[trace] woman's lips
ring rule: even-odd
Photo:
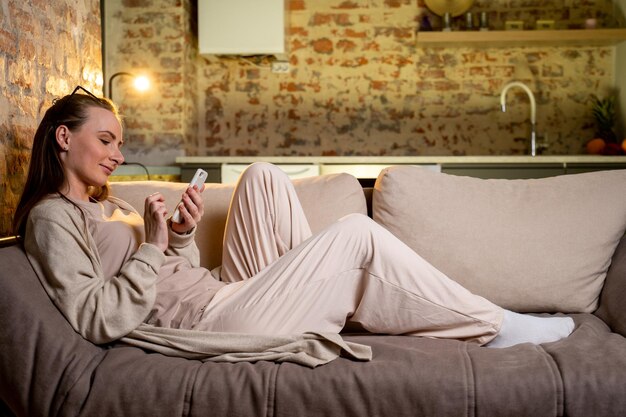
[[[111,168],[111,167],[105,165],[101,165],[101,166],[104,170],[107,175],[110,176],[113,172],[115,168]]]

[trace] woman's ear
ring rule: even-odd
[[[56,128],[55,137],[57,142],[60,148],[65,151],[69,151],[70,141],[70,132],[66,125],[61,125]]]

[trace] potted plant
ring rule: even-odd
[[[619,143],[618,138],[615,132],[615,124],[617,119],[616,106],[615,102],[616,98],[615,94],[612,94],[607,97],[602,99],[594,95],[593,102],[592,113],[596,123],[596,131],[594,137],[586,144],[587,152],[591,154],[616,155],[623,153],[622,144]]]

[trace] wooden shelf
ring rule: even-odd
[[[417,46],[422,47],[476,47],[529,46],[559,46],[574,45],[607,46],[616,45],[626,40],[626,29],[580,29],[578,30],[537,30],[515,31],[453,31],[449,32],[437,31],[417,33]]]

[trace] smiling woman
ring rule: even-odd
[[[118,150],[108,154],[113,157],[106,160],[103,150],[100,162],[104,162],[107,168],[99,166],[100,178],[92,183],[93,173],[86,177],[79,168],[83,162],[85,146],[104,146],[103,141],[111,141],[114,134],[117,139],[115,146],[122,144],[121,120],[116,106],[110,100],[97,97],[79,85],[72,93],[56,101],[46,112],[34,136],[28,175],[13,221],[13,234],[24,236],[27,218],[33,207],[48,195],[57,193],[66,198],[65,192],[79,193],[83,192],[82,198],[106,199],[108,192],[105,175],[108,168],[113,168],[124,160]],[[89,143],[88,139],[89,135],[97,143]]]
[[[72,93],[56,101],[46,113],[35,134],[28,176],[13,222],[14,233],[28,242],[28,224],[33,210],[46,211],[43,207],[52,200],[59,198],[77,210],[86,222],[87,208],[93,209],[92,203],[103,203],[109,199],[108,178],[124,160],[121,150],[123,143],[123,136],[121,120],[116,107],[111,100],[97,97],[79,85]],[[169,230],[183,235],[195,227],[197,209],[193,200],[197,200],[197,192],[193,190],[188,192],[191,197],[186,199],[184,206],[193,207],[192,213],[184,209],[185,222],[168,227],[165,221],[167,213],[163,197],[158,194],[146,199],[145,216],[144,221],[135,219],[132,223],[142,226],[136,233],[145,233],[145,243],[153,244],[162,251],[166,251]],[[111,214],[116,214],[116,209],[112,208]]]
[[[102,187],[106,185],[108,178],[113,172],[124,160],[120,149],[123,144],[121,124],[115,114],[105,108],[91,107],[86,110],[87,116],[86,122],[73,132],[66,125],[61,125],[56,128],[56,134],[55,138],[61,150],[59,156],[65,172],[65,181],[60,190],[65,195],[77,200],[86,201],[90,200],[90,187]]]

